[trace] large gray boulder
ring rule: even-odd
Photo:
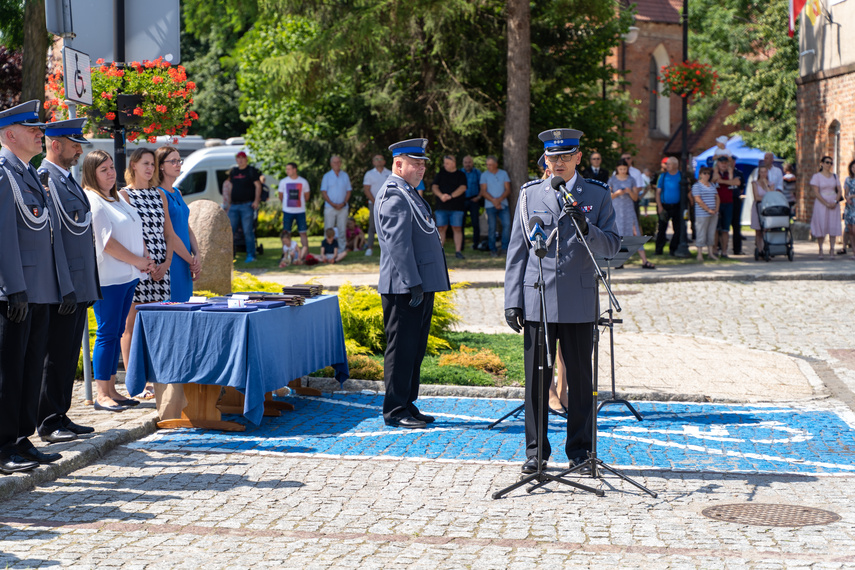
[[[231,285],[233,262],[233,235],[227,215],[218,204],[210,200],[197,200],[190,203],[189,225],[195,235],[199,246],[202,270],[200,276],[194,283],[194,290],[198,291],[207,290],[223,295],[231,292]]]

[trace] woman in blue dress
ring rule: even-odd
[[[171,289],[170,300],[174,302],[188,301],[193,292],[193,281],[201,271],[197,241],[189,225],[189,209],[178,189],[172,187],[181,171],[182,160],[177,149],[168,145],[157,149],[155,153],[155,165],[161,181],[160,188],[166,196],[169,213],[174,231],[178,239],[175,244],[175,252],[170,267]]]

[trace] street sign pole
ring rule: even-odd
[[[120,69],[125,67],[125,0],[113,0],[114,32],[114,47],[115,62]],[[118,116],[119,112],[114,123],[113,133],[114,135],[114,161],[118,181],[123,178],[126,167],[126,150],[125,131],[124,126],[119,124]]]

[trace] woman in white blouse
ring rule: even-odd
[[[143,240],[142,220],[136,210],[121,197],[116,188],[116,173],[111,155],[97,149],[86,156],[82,167],[83,185],[91,204],[92,218],[102,296],[93,307],[97,323],[96,339],[93,351],[93,369],[97,387],[97,394],[94,404],[96,410],[117,412],[138,404],[138,401],[121,395],[115,388],[121,338],[136,286],[154,268]]]

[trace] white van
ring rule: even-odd
[[[241,151],[246,152],[252,163],[252,154],[245,146],[227,144],[197,150],[186,158],[182,167],[182,171],[174,186],[180,190],[186,203],[201,199],[207,199],[218,203],[222,202],[222,186],[227,177],[230,170],[237,165],[235,155]],[[271,190],[271,199],[275,197],[279,180],[265,175],[265,183]]]

